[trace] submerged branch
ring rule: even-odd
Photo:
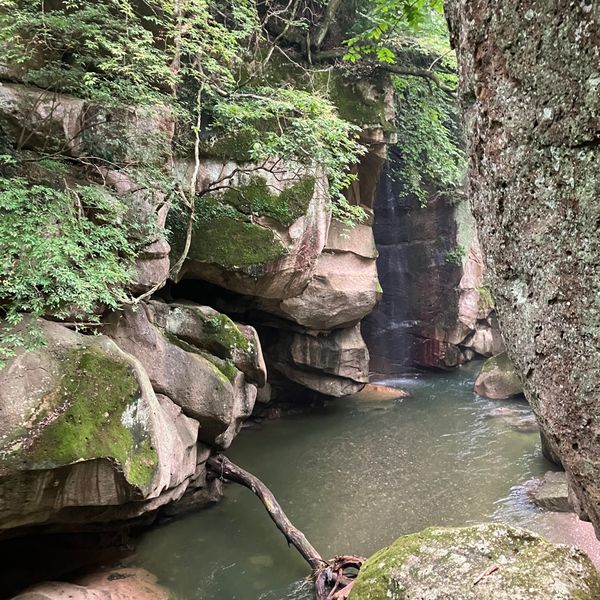
[[[238,483],[245,486],[258,496],[265,507],[271,518],[290,544],[296,548],[314,571],[328,565],[318,552],[308,541],[302,532],[293,525],[267,486],[255,476],[234,464],[221,454],[208,458],[208,466],[218,477]]]
[[[355,578],[365,559],[359,556],[337,556],[330,561],[325,561],[307,539],[302,532],[295,527],[288,518],[270,490],[261,480],[228,460],[225,456],[219,454],[210,457],[207,462],[207,467],[213,474],[221,479],[238,483],[248,488],[261,500],[269,515],[288,542],[296,548],[311,567],[315,585],[316,600],[346,600],[352,588]]]

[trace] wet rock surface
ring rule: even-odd
[[[374,372],[386,375],[401,374],[417,367],[445,369],[453,368],[478,356],[488,357],[502,352],[504,348],[494,311],[493,300],[484,285],[485,270],[473,220],[465,203],[455,203],[432,191],[426,205],[422,207],[416,198],[407,195],[395,180],[394,171],[403,167],[396,149],[391,149],[389,162],[380,180],[375,207],[374,231],[379,255],[377,266],[382,288],[382,297],[377,307],[363,321],[363,331],[371,353],[371,367]],[[467,257],[459,258],[463,251]]]
[[[523,433],[531,433],[539,431],[538,425],[534,415],[528,405],[525,404],[521,407],[507,407],[503,406],[492,409],[488,414],[488,418],[499,419],[503,421],[516,431]]]
[[[369,558],[362,568],[349,600],[378,600],[420,598],[435,600],[518,600],[571,600],[575,598],[593,600],[600,595],[600,575],[588,557],[581,551],[568,546],[551,544],[536,534],[501,524],[486,524],[463,528],[433,528],[400,538],[396,542]]]
[[[549,454],[560,457],[575,496],[580,516],[590,518],[600,532],[600,468],[598,438],[598,405],[600,378],[598,279],[600,275],[598,223],[600,218],[598,162],[600,158],[598,72],[600,57],[598,4],[590,1],[568,4],[555,0],[523,3],[511,0],[500,2],[453,0],[446,5],[453,43],[458,52],[461,81],[459,93],[467,128],[472,206],[509,356],[522,378],[524,391],[540,423]]]
[[[174,600],[174,596],[165,588],[158,584],[156,577],[144,569],[127,567],[96,572],[83,577],[72,583],[55,581],[42,583],[32,587],[12,599],[14,600],[156,600]]]
[[[568,487],[565,473],[561,471],[548,471],[542,478],[530,481],[527,485],[527,492],[530,499],[537,505],[545,509],[558,512],[571,512],[572,508],[568,499]]]
[[[520,380],[507,354],[504,352],[485,361],[481,371],[475,382],[474,388],[476,393],[483,397],[496,400],[502,400],[511,398],[523,394],[523,388]]]

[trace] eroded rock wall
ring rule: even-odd
[[[0,374],[0,538],[26,533],[33,528],[46,531],[75,531],[152,520],[158,512],[172,514],[216,500],[221,484],[207,478],[205,464],[211,451],[228,448],[253,409],[260,388],[262,401],[268,401],[267,369],[258,332],[247,323],[256,323],[265,334],[265,354],[271,370],[285,384],[339,397],[360,390],[368,379],[369,355],[357,323],[374,307],[379,297],[375,247],[371,227],[374,190],[392,131],[388,80],[350,84],[339,79],[334,86],[339,105],[351,116],[359,106],[362,141],[369,150],[356,167],[359,177],[348,192],[350,204],[363,206],[368,220],[353,228],[333,219],[327,179],[318,164],[310,167],[275,157],[262,165],[253,164],[234,139],[202,145],[199,161],[164,151],[174,137],[174,120],[167,109],[150,112],[106,109],[64,94],[40,90],[18,82],[0,83],[0,122],[9,134],[27,139],[22,149],[37,158],[55,150],[74,160],[65,161],[64,185],[86,182],[110,199],[127,204],[125,222],[138,243],[146,243],[137,260],[128,292],[138,297],[120,312],[98,307],[101,327],[95,336],[46,319],[39,320],[44,345],[32,351],[19,351]],[[158,183],[134,181],[122,172],[108,167],[88,170],[76,160],[91,153],[103,157],[116,133],[128,136],[122,150],[133,160],[145,160],[188,183],[197,168],[196,213],[187,260],[180,261],[188,224],[186,210],[176,210]],[[163,150],[152,155],[139,138],[164,140]],[[185,284],[197,285],[202,292],[181,297],[175,290]],[[33,168],[21,175],[34,182],[52,175]],[[204,193],[223,178],[231,183],[223,194]],[[201,302],[206,287],[216,290],[210,301]]]
[[[525,394],[534,409],[550,452],[558,455],[565,468],[581,515],[589,517],[600,532],[600,235],[600,72],[600,4],[592,1],[533,0],[527,1],[451,0],[446,6],[454,47],[458,52],[461,78],[460,95],[469,144],[471,202],[508,352],[522,380]]]
[[[423,206],[414,195],[407,194],[394,176],[395,172],[402,169],[402,162],[397,150],[392,148],[378,187],[373,228],[378,252],[377,268],[382,287],[381,301],[375,310],[364,319],[362,328],[371,356],[371,371],[386,376],[401,374],[416,368],[453,368],[476,357],[488,357],[502,352],[503,346],[491,296],[485,285],[485,272],[474,224],[467,205],[458,195],[453,200],[434,190],[429,191],[428,202]]]

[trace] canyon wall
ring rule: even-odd
[[[92,531],[126,524],[151,522],[159,512],[170,515],[217,500],[221,483],[207,477],[205,462],[212,449],[227,449],[252,411],[260,389],[260,402],[270,401],[272,387],[341,396],[360,390],[368,379],[369,355],[357,324],[373,309],[380,295],[371,222],[375,186],[393,134],[391,92],[385,76],[351,82],[334,72],[332,98],[359,127],[367,151],[356,166],[358,177],[349,192],[349,203],[363,207],[368,219],[353,228],[333,218],[327,180],[318,164],[310,168],[279,156],[255,166],[239,138],[202,146],[197,164],[192,157],[158,154],[152,159],[190,181],[197,166],[197,217],[193,222],[189,253],[179,268],[188,222],[187,211],[171,207],[158,187],[141,185],[111,166],[88,170],[80,159],[91,153],[109,163],[112,135],[130,134],[125,151],[130,161],[150,159],[140,138],[174,138],[175,124],[167,110],[148,114],[120,109],[103,109],[75,97],[32,87],[7,76],[0,86],[0,118],[4,143],[11,152],[17,137],[24,141],[18,149],[33,166],[18,174],[31,182],[74,187],[83,182],[98,189],[109,202],[126,202],[125,221],[132,236],[145,227],[151,233],[137,259],[129,291],[138,299],[119,311],[97,306],[102,325],[94,330],[44,317],[35,323],[44,344],[32,349],[19,348],[0,373],[0,538],[36,531]],[[304,73],[278,63],[280,84],[301,86]],[[66,156],[58,174],[42,158],[55,148]],[[206,198],[201,192],[227,177],[229,191]]]
[[[600,533],[600,291],[600,180],[599,176],[600,142],[600,4],[589,0],[573,3],[560,0],[526,1],[450,0],[446,6],[453,44],[458,53],[461,80],[460,95],[469,145],[471,202],[508,352],[522,380],[525,394],[539,421],[548,452],[558,458],[564,466],[580,516],[591,519]]]

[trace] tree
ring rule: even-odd
[[[116,198],[107,181],[109,173],[116,172],[150,194],[161,193],[166,203],[178,203],[188,212],[188,239],[196,217],[196,198],[225,191],[233,185],[235,175],[285,167],[277,156],[297,164],[297,172],[320,165],[328,178],[333,211],[343,220],[353,221],[361,217],[361,210],[348,204],[342,192],[354,177],[349,170],[362,151],[355,126],[340,118],[329,99],[321,91],[266,85],[262,74],[277,42],[266,35],[265,23],[273,18],[275,8],[258,4],[253,0],[110,0],[64,0],[50,3],[39,0],[0,0],[0,63],[8,66],[9,77],[38,91],[27,110],[32,117],[41,105],[59,106],[60,94],[70,94],[85,101],[84,127],[78,134],[77,152],[71,142],[36,145],[37,127],[52,119],[53,107],[40,119],[25,118],[31,132],[9,120],[1,126],[14,138],[1,155],[0,206],[5,227],[0,233],[0,249],[4,259],[0,267],[0,305],[9,323],[16,326],[25,312],[81,322],[99,321],[100,306],[114,308],[126,300],[131,265],[143,244],[131,238],[131,225],[118,216],[119,204],[128,203],[127,197]],[[238,136],[242,131],[245,137],[245,163],[203,189],[198,189],[197,181],[201,147],[208,148],[224,138]],[[135,130],[140,117],[148,121],[166,114],[176,123],[176,136]],[[174,157],[191,155],[196,165],[188,181],[182,181],[171,167]],[[51,247],[59,264],[60,282],[45,270],[39,254]],[[10,354],[17,339],[11,330],[5,330],[1,353]],[[75,247],[94,239],[102,248],[89,245],[74,262],[68,257]],[[14,244],[16,239],[29,240],[17,254]],[[102,202],[104,188],[114,204]],[[185,260],[189,240],[175,268]],[[100,255],[107,269],[97,268]],[[291,27],[295,17],[283,14]]]

